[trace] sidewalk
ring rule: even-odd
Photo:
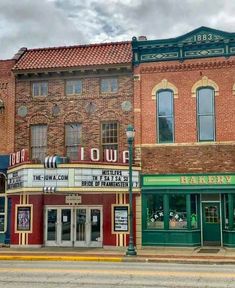
[[[107,248],[70,248],[54,247],[32,248],[14,248],[0,247],[0,261],[3,260],[53,261],[93,261],[116,262],[161,262],[207,264],[235,264],[235,248],[207,247],[194,247],[190,248],[186,247],[181,248],[163,247],[156,247],[137,249],[137,256],[126,256],[126,248],[115,247]]]

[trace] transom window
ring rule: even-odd
[[[78,148],[81,143],[81,124],[77,123],[71,123],[65,125],[65,138],[66,154],[70,159],[71,160],[78,160]]]
[[[210,88],[202,88],[197,90],[197,125],[198,137],[198,141],[214,141],[215,139],[215,123],[214,102],[214,89]]]
[[[162,90],[157,93],[157,128],[158,142],[161,143],[169,143],[174,142],[174,120],[173,93],[171,90]]]
[[[81,94],[82,92],[82,80],[67,80],[66,83],[66,95],[74,95]]]
[[[105,149],[109,149],[118,150],[118,123],[116,122],[105,122],[107,123],[102,123],[102,133],[102,146],[103,150]]]
[[[40,162],[43,162],[46,155],[47,149],[47,125],[31,125],[31,158],[34,159],[38,159],[42,161]]]
[[[37,82],[33,82],[32,85],[32,94],[34,97],[43,96],[47,96],[48,94],[48,82],[46,81],[41,81]]]
[[[116,78],[105,78],[101,79],[101,92],[104,93],[111,93],[109,92],[113,93],[118,91],[118,79]]]

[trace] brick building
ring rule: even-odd
[[[13,69],[16,81],[15,153],[11,155],[11,167],[8,171],[8,195],[11,202],[11,218],[15,220],[11,224],[11,245],[56,246],[126,246],[128,231],[128,163],[127,142],[125,130],[128,124],[133,123],[133,97],[132,54],[130,42],[115,43],[25,50]],[[134,209],[140,206],[138,166],[134,170]]]
[[[235,246],[235,144],[235,34],[202,27],[179,37],[170,39],[156,40],[138,39],[134,37],[132,42],[134,69],[134,120],[136,132],[135,145],[141,156],[142,163],[142,245],[162,245],[185,246],[208,245]]]
[[[14,108],[15,100],[14,81],[14,77],[11,70],[15,63],[14,59],[10,60],[0,60],[0,123],[1,121],[0,133],[1,137],[0,138],[0,243],[9,242],[9,233],[7,223],[7,211],[8,207],[6,199],[6,178],[9,159],[9,154],[13,151],[14,147],[14,118],[15,106]]]

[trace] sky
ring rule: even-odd
[[[145,35],[149,39],[158,39],[176,37],[191,31],[201,26],[205,26],[229,32],[235,32],[235,0],[0,0],[0,59],[9,59],[13,57],[21,47],[36,48],[85,44],[131,40],[133,36]]]

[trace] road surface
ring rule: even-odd
[[[122,287],[125,288],[155,287],[160,288],[193,288],[197,287],[204,288],[231,288],[235,288],[235,265],[213,265],[152,263],[132,263],[82,262],[69,262],[29,261],[25,262],[21,261],[0,261],[0,287],[7,288],[69,288],[94,288]]]

